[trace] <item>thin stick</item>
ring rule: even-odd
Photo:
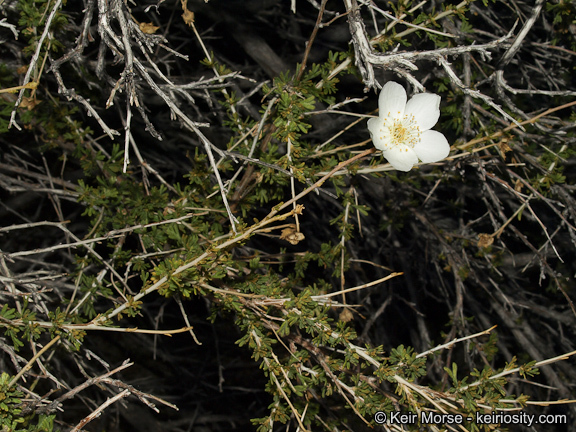
[[[175,299],[180,309],[183,318],[187,326],[188,326],[187,329],[191,335],[193,339],[197,344],[198,345],[202,345],[202,344],[197,338],[195,334],[192,329],[194,328],[192,327],[190,323],[187,315],[182,302],[180,298],[179,297],[175,297]]]
[[[427,351],[421,353],[416,356],[416,358],[419,358],[427,356],[436,351],[445,349],[449,348],[457,343],[467,340],[479,337],[480,336],[488,334],[498,326],[494,324],[494,326],[488,329],[478,333],[460,338],[456,338],[449,342],[444,344],[439,345]]]
[[[512,124],[500,131],[494,133],[488,136],[472,140],[458,147],[460,149],[464,149],[471,146],[476,144],[482,142],[502,136],[506,132],[514,129],[518,127],[516,124]],[[576,100],[562,105],[548,109],[540,114],[533,117],[520,123],[520,125],[524,125],[534,123],[540,118],[548,115],[554,112],[576,105]]]
[[[128,396],[132,393],[127,389],[125,389],[120,393],[113,397],[108,399],[95,410],[77,424],[70,432],[77,432],[81,430],[84,426],[96,418],[109,406],[114,403],[118,400]]]
[[[12,387],[20,378],[25,373],[29,370],[37,359],[53,345],[62,337],[58,335],[54,338],[29,360],[27,364],[23,367],[17,375],[13,377],[9,384],[8,383],[8,388]]]
[[[299,70],[296,76],[296,81],[300,80],[303,74],[306,67],[307,61],[311,48],[321,24],[322,19],[324,12],[327,0],[322,0],[319,11],[317,19],[309,40],[306,43],[306,47],[302,62]]]
[[[576,354],[576,350],[571,352],[557,356],[553,358],[548,359],[537,362],[533,365],[533,368],[538,368],[542,366],[565,360],[572,356]],[[517,367],[512,369],[506,370],[498,374],[489,377],[490,380],[497,379],[520,371],[521,367]],[[466,386],[459,389],[459,391],[463,392],[469,388],[477,386],[482,384],[484,382],[479,380]]]
[[[272,214],[276,214],[277,212],[282,210],[295,201],[306,195],[315,189],[319,187],[329,178],[335,173],[341,169],[362,158],[376,152],[376,148],[371,148],[345,161],[341,162],[334,168],[315,183],[292,199],[280,206],[275,212],[271,212],[269,216]]]
[[[289,169],[291,174],[290,179],[290,184],[291,194],[293,198],[295,195],[295,181],[293,168],[292,163],[292,155],[291,157],[292,149],[292,142],[290,138],[288,138],[287,143],[287,158],[290,165]],[[296,224],[296,232],[300,234],[300,227],[298,215],[296,212],[294,216]],[[296,208],[296,201],[294,200],[293,205],[294,211]],[[287,124],[287,128],[290,126],[290,120]]]
[[[20,126],[15,121],[16,114],[19,106],[24,96],[24,94],[30,81],[30,77],[35,68],[39,58],[44,41],[47,37],[53,20],[62,3],[62,0],[57,0],[50,14],[47,19],[44,30],[40,38],[37,42],[37,47],[30,61],[30,64],[23,80],[23,87],[20,91],[16,102],[12,111],[8,128],[15,127],[19,130],[21,130]]]
[[[316,300],[329,298],[335,296],[367,288],[381,283],[391,279],[395,277],[403,275],[403,272],[395,272],[383,278],[362,285],[331,293],[322,295],[315,296],[311,296],[312,299],[316,301]]]

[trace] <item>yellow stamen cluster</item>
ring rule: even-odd
[[[386,149],[391,149],[397,146],[401,146],[404,147],[404,151],[408,151],[408,148],[413,148],[420,140],[420,130],[413,115],[405,115],[402,117],[394,117],[390,111],[384,120],[380,130],[381,134],[380,139],[386,143]]]

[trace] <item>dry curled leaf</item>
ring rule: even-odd
[[[281,240],[285,240],[289,242],[294,245],[296,245],[306,237],[300,232],[296,231],[295,227],[296,226],[292,225],[290,227],[283,229],[280,238]]]
[[[498,144],[501,151],[504,155],[509,152],[513,150],[512,149],[508,144],[507,145],[508,139],[502,139]]]
[[[35,107],[41,103],[41,101],[33,97],[23,97],[19,107],[26,108],[30,111],[34,109]]]
[[[477,244],[479,248],[485,248],[493,244],[494,239],[493,235],[489,234],[481,233],[478,236],[479,239]]]
[[[142,32],[148,34],[154,34],[159,28],[158,26],[154,26],[152,22],[148,23],[141,22],[143,23],[139,23],[139,27]]]
[[[194,17],[195,19],[194,13],[187,8],[187,0],[181,0],[181,4],[183,11],[182,17],[185,23],[190,26],[194,23]]]
[[[352,312],[349,309],[345,308],[347,309],[343,309],[339,316],[340,321],[345,322],[349,322],[353,320],[353,316]]]

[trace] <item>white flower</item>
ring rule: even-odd
[[[440,114],[439,108],[441,96],[428,93],[415,94],[407,103],[407,93],[400,84],[390,81],[383,88],[379,96],[379,117],[368,119],[368,127],[375,147],[383,152],[384,156],[395,169],[402,171],[409,171],[420,160],[425,163],[437,162],[448,156],[450,149],[447,139],[442,133],[430,130],[438,121]]]

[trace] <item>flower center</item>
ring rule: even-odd
[[[409,132],[407,127],[400,121],[394,121],[394,123],[391,129],[390,129],[392,141],[395,142],[402,142],[406,141],[409,136]]]
[[[394,118],[389,112],[388,115],[384,120],[383,126],[380,130],[382,134],[381,138],[386,144],[386,149],[390,149],[399,146],[407,152],[407,148],[413,148],[420,140],[420,130],[413,115],[405,115],[399,118]]]

